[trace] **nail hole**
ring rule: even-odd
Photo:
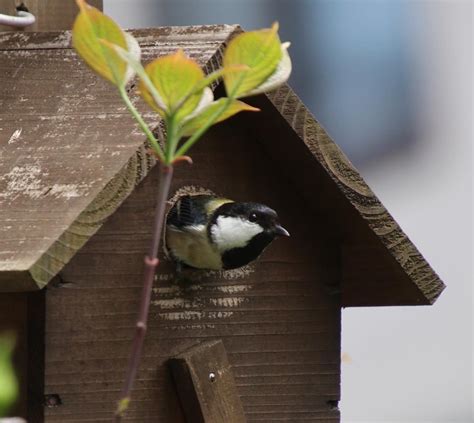
[[[338,400],[328,400],[327,403],[328,407],[329,405],[330,410],[338,410]]]
[[[29,10],[23,2],[17,6],[16,9],[18,11],[30,12],[29,11]]]
[[[43,400],[44,406],[46,406],[47,408],[51,408],[60,407],[58,406],[62,405],[62,401],[59,395],[57,394],[48,394],[44,396],[44,402]]]
[[[215,373],[211,372],[209,374],[209,380],[211,383],[215,382],[216,378],[216,377]]]

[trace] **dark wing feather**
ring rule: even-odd
[[[208,214],[206,206],[214,197],[207,195],[197,195],[195,196],[183,196],[177,201],[168,214],[167,221],[166,223],[179,229],[184,229],[186,226],[207,224],[208,218]]]

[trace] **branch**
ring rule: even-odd
[[[152,233],[152,241],[148,255],[145,258],[144,282],[142,292],[139,312],[130,356],[127,369],[125,382],[121,394],[115,414],[115,422],[119,423],[130,402],[132,388],[138,369],[143,345],[146,332],[152,288],[156,269],[159,263],[157,256],[158,252],[164,223],[166,203],[168,196],[173,173],[173,166],[160,163],[160,175],[157,198],[157,202]]]

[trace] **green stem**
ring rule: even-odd
[[[204,125],[189,138],[179,149],[175,155],[175,157],[179,157],[185,154],[199,139],[215,122],[220,116],[230,105],[235,99],[237,91],[241,84],[245,75],[243,73],[239,78],[232,91],[228,97],[226,102],[209,118],[205,125]]]
[[[142,117],[133,104],[130,99],[128,95],[124,86],[119,88],[119,91],[122,98],[127,107],[143,131],[146,135],[154,151],[159,157],[160,161],[165,162],[165,157],[161,148],[157,140],[148,126],[145,122]]]
[[[166,132],[167,140],[166,159],[166,163],[171,164],[175,157],[175,152],[179,139],[178,134],[178,130],[175,119],[175,115],[171,115],[166,118]]]
[[[230,105],[234,99],[229,96],[220,108],[216,110],[216,111],[199,130],[194,133],[178,150],[175,155],[175,157],[179,157],[185,154],[199,139],[215,122],[220,116]]]

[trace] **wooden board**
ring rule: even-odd
[[[143,362],[139,372],[127,422],[146,423],[155,421],[182,423],[184,418],[166,360],[199,342],[221,339],[225,347],[248,423],[277,422],[339,422],[339,411],[332,406],[340,394],[340,297],[332,293],[340,278],[338,263],[339,248],[332,238],[332,231],[324,220],[313,220],[311,206],[300,194],[298,188],[279,172],[253,127],[243,118],[215,128],[193,151],[194,166],[179,166],[172,188],[173,192],[185,186],[203,187],[238,200],[260,201],[276,209],[292,237],[275,241],[256,264],[243,269],[223,273],[201,272],[191,278],[197,282],[186,289],[174,283],[174,266],[166,260],[162,262],[154,288]],[[48,287],[46,333],[46,394],[59,394],[63,406],[46,410],[46,421],[67,423],[81,421],[108,422],[121,387],[133,332],[142,278],[143,254],[150,240],[150,227],[157,185],[157,168],[153,170],[60,273],[63,284]]]
[[[188,423],[246,423],[244,411],[236,387],[231,367],[229,363],[224,345],[220,339],[214,341],[202,342],[173,357],[169,362],[176,388],[179,395],[181,407]]]
[[[16,291],[29,290],[44,286],[70,259],[128,195],[154,164],[154,160],[145,153],[144,136],[136,127],[115,91],[109,85],[87,69],[70,47],[70,32],[52,33],[0,33],[0,84],[2,95],[0,99],[0,221],[6,223],[0,226],[0,291]],[[218,63],[222,44],[236,28],[232,26],[206,26],[133,31],[142,46],[144,62],[181,48],[208,70]],[[144,117],[153,126],[159,125],[156,114],[147,110]],[[138,96],[134,93],[131,98],[144,110],[143,102],[138,102]]]

